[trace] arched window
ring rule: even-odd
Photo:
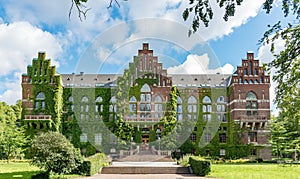
[[[249,83],[249,84],[253,84],[253,80],[251,79]]]
[[[182,121],[182,111],[183,113],[182,106],[182,100],[178,95],[177,100],[177,110],[176,108],[177,116],[177,121],[180,122]]]
[[[37,94],[36,99],[43,100],[45,99],[45,96],[43,92],[41,92]]]
[[[141,92],[151,92],[151,89],[149,85],[148,84],[144,84],[141,89]]]
[[[85,96],[83,96],[81,101],[84,102],[88,102],[88,98]]]
[[[258,84],[258,80],[256,79],[255,78],[254,84]]]
[[[103,98],[100,96],[98,96],[95,101],[96,105],[95,106],[95,112],[103,112],[103,106],[102,101],[103,103]]]
[[[246,100],[257,100],[257,96],[251,91],[247,94]]]
[[[155,118],[162,118],[163,111],[162,106],[162,98],[160,96],[156,96],[154,101],[155,103]]]
[[[244,80],[244,84],[248,84],[248,80]]]
[[[248,93],[246,97],[246,108],[247,112],[246,113],[248,116],[253,115],[257,115],[258,113],[258,107],[257,98],[256,94],[251,91],[249,92]]]
[[[35,109],[45,109],[46,105],[45,107],[45,94],[43,92],[39,92],[36,96],[35,101]]]
[[[140,118],[151,118],[151,89],[149,85],[148,84],[144,84],[142,87],[140,93],[141,91],[140,98],[140,107],[139,105],[140,113]]]
[[[219,98],[218,96],[217,103],[217,109],[218,121],[221,122],[226,122],[226,104],[224,96],[220,96]]]
[[[137,109],[137,101],[135,96],[132,96],[129,101],[130,116],[131,117],[136,117]]]
[[[81,112],[85,112],[83,111],[88,112],[89,110],[89,105],[85,103],[88,103],[88,98],[85,96],[83,96],[81,100],[82,104],[81,105]]]
[[[110,121],[112,121],[116,120],[117,105],[116,102],[117,104],[117,99],[114,95],[112,98],[111,96],[109,108],[110,115],[109,117]]]
[[[243,82],[242,77],[239,78],[239,83],[242,84]]]
[[[208,121],[209,123],[211,120],[211,116],[212,108],[211,101],[210,97],[206,96],[205,96],[202,101],[202,105],[203,119],[204,122]]]
[[[197,100],[194,96],[190,96],[188,99],[188,119],[191,120],[197,121]]]
[[[95,101],[96,103],[99,102],[99,103],[103,101],[102,97],[100,96],[98,96]]]

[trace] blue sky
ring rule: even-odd
[[[30,64],[32,59],[36,57],[39,51],[46,51],[47,57],[53,60],[53,65],[57,65],[58,73],[69,73],[83,71],[90,73],[96,72],[107,73],[120,73],[132,59],[143,42],[148,42],[161,61],[165,63],[165,68],[174,67],[169,69],[169,73],[177,73],[175,66],[183,66],[189,69],[193,65],[192,60],[197,61],[199,68],[193,68],[190,73],[214,73],[219,70],[224,73],[232,72],[245,56],[247,51],[254,51],[256,57],[260,58],[262,62],[268,62],[273,58],[268,52],[268,47],[261,47],[256,44],[267,28],[267,24],[273,24],[283,18],[280,6],[275,6],[270,15],[266,15],[262,7],[263,0],[244,0],[242,6],[237,8],[235,17],[230,18],[228,22],[223,22],[223,12],[211,0],[211,4],[215,11],[214,17],[208,28],[203,28],[189,38],[187,32],[191,22],[183,22],[181,14],[188,5],[188,1],[172,0],[138,0],[120,1],[120,9],[115,4],[111,9],[107,9],[109,1],[97,0],[89,1],[87,6],[92,8],[87,14],[87,19],[80,22],[76,9],[73,9],[70,20],[68,16],[71,1],[54,0],[50,1],[28,0],[7,0],[0,2],[0,57],[1,61],[0,70],[0,101],[5,101],[12,104],[21,97],[21,91],[20,80],[21,74],[26,72],[26,66]],[[274,98],[274,91],[270,97]],[[273,84],[271,90],[275,89]]]

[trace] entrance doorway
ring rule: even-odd
[[[143,134],[142,137],[142,150],[147,150],[145,151],[149,150],[149,135],[147,134]]]

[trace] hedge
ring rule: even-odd
[[[103,166],[107,165],[108,162],[104,153],[98,153],[90,157],[86,158],[86,160],[80,165],[78,169],[80,173],[80,174],[88,176],[95,175],[93,174],[99,173],[99,171]]]
[[[203,159],[198,157],[191,157],[190,156],[189,161],[190,166],[195,174],[200,176],[204,176],[209,174],[211,170],[211,162],[208,160]]]

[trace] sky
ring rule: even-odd
[[[274,25],[279,19],[284,21],[281,9],[280,2],[276,3],[270,14],[266,14],[262,7],[264,0],[244,0],[241,6],[236,7],[236,14],[226,22],[222,19],[224,11],[217,7],[214,0],[210,2],[214,10],[214,18],[209,24],[209,28],[201,27],[198,32],[188,37],[188,30],[192,21],[183,22],[182,13],[185,8],[189,6],[188,1],[172,0],[131,0],[125,1],[119,0],[120,8],[115,4],[108,10],[109,0],[91,0],[85,5],[90,8],[85,19],[79,20],[76,8],[72,9],[70,19],[68,15],[72,0],[65,1],[59,0],[44,1],[36,0],[7,0],[0,3],[0,100],[13,105],[21,96],[21,75],[26,72],[27,65],[31,64],[32,59],[37,57],[39,51],[45,51],[48,58],[52,58],[52,65],[56,65],[58,73],[78,73],[82,70],[86,73],[122,73],[144,42],[148,43],[169,73],[185,73],[200,74],[221,72],[226,74],[234,72],[236,66],[241,65],[241,59],[245,58],[247,51],[253,51],[262,64],[269,62],[273,59],[268,46],[259,46],[258,41],[267,29],[267,24]],[[271,100],[275,98],[274,89],[276,84],[271,83]],[[271,109],[275,115],[277,111],[272,103]],[[282,47],[282,42],[278,42],[277,46]],[[182,72],[182,68],[187,69]]]

